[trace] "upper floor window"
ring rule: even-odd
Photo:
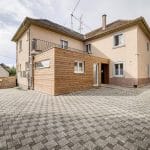
[[[87,44],[86,47],[86,51],[87,53],[91,53],[91,44]]]
[[[114,64],[114,76],[118,77],[122,77],[124,74],[124,64],[122,63],[118,63]]]
[[[149,51],[150,49],[150,45],[147,41],[147,51]]]
[[[84,73],[84,61],[75,61],[74,64],[74,73]]]
[[[27,37],[27,41],[29,41],[29,32],[28,30],[26,34],[28,35],[26,35]]]
[[[124,45],[124,37],[122,33],[116,35],[114,35],[113,39],[114,37],[114,41],[113,46],[115,47]]]
[[[63,40],[59,41],[61,42],[60,45],[61,43],[61,48],[67,49],[68,47],[68,41]]]
[[[46,68],[50,67],[50,60],[48,58],[47,60],[43,60],[41,61],[35,62],[35,68],[37,69]]]
[[[19,52],[23,51],[22,50],[22,40],[20,40],[19,43]]]

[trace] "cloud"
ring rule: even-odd
[[[27,16],[35,18],[45,18],[65,26],[69,27],[71,26],[70,19],[70,15],[74,7],[78,0],[12,0],[1,0],[0,5],[0,55],[8,56],[14,58],[16,53],[15,50],[15,43],[11,42],[11,38],[25,17]],[[144,16],[149,24],[150,22],[150,18],[149,11],[150,1],[148,0],[111,0],[80,0],[80,4],[74,13],[74,15],[79,18],[83,14],[83,22],[92,29],[94,29],[101,26],[101,18],[102,14],[106,13],[108,15],[107,19],[108,23],[118,19],[133,19],[140,16]],[[3,62],[9,64],[14,64],[16,60],[7,58],[0,56],[0,63]],[[79,22],[74,19],[74,29],[79,32]],[[83,32],[87,32],[90,30],[84,26]]]

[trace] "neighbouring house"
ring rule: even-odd
[[[0,77],[9,77],[9,70],[8,72],[9,67],[2,63],[1,65],[0,63]]]
[[[57,95],[90,88],[93,86],[100,86],[100,84],[111,84],[136,87],[150,82],[150,29],[144,18],[140,17],[133,20],[117,20],[107,25],[106,19],[106,15],[102,15],[102,24],[99,28],[84,35],[60,25],[44,19],[38,19],[26,18],[21,25],[12,39],[12,41],[16,42],[17,68],[17,77],[19,86],[23,88],[34,89],[39,91],[48,93],[53,95]]]

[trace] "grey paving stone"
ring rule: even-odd
[[[34,150],[40,150],[44,149],[44,145],[42,143],[38,143],[36,144],[31,148]]]
[[[21,141],[22,145],[26,145],[32,143],[34,141],[30,138],[27,138]]]
[[[53,139],[52,141],[50,141],[44,144],[48,149],[52,148],[58,145]]]
[[[17,88],[11,89],[0,90],[0,147],[3,149],[10,149],[14,150],[23,149],[36,149],[34,150],[42,149],[42,150],[46,149],[55,150],[59,149],[86,150],[91,149],[95,150],[108,149],[120,150],[133,149],[148,149],[150,146],[150,98],[150,86],[134,89],[113,87],[102,87],[98,89],[91,89],[86,91],[73,93],[67,95],[57,96],[56,97],[34,91],[26,91],[15,89]]]
[[[59,139],[58,143],[60,146],[64,146],[70,142],[66,139],[64,138],[60,140]]]

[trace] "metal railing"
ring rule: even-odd
[[[81,50],[69,47],[63,47],[62,45],[47,41],[39,39],[33,39],[32,42],[32,51],[35,51],[42,52],[50,50],[52,48],[60,48],[68,50],[75,51],[82,53],[88,53],[84,50]]]

